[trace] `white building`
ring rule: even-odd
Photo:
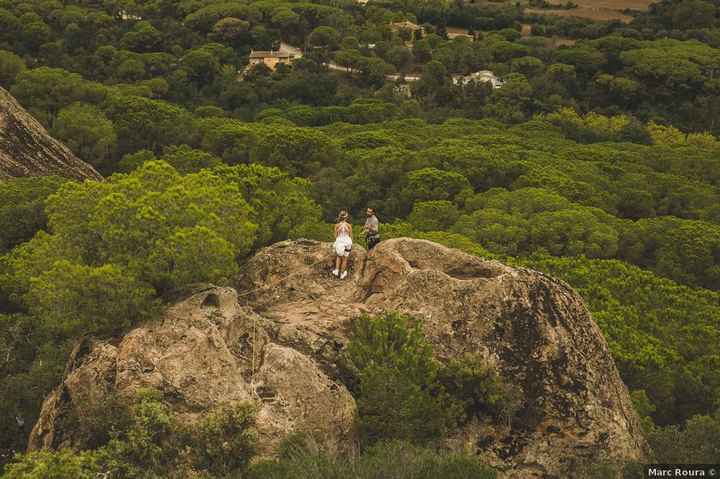
[[[504,81],[495,75],[492,71],[486,70],[480,70],[482,71],[475,72],[468,75],[457,75],[453,76],[453,84],[464,86],[472,82],[490,83],[494,89],[500,88],[504,85]]]
[[[125,10],[119,10],[118,14],[121,20],[126,21],[136,21],[143,20],[141,16],[130,13]]]

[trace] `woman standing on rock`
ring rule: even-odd
[[[348,259],[352,246],[352,226],[349,222],[349,213],[345,210],[341,210],[338,217],[337,222],[334,228],[335,237],[334,248],[336,255],[335,268],[332,272],[334,276],[344,279],[347,277],[347,265]]]

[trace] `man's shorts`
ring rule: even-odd
[[[374,248],[380,241],[380,239],[379,235],[371,235],[366,237],[367,246],[368,250],[370,250]]]

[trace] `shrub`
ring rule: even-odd
[[[647,435],[648,441],[653,449],[658,462],[667,463],[714,464],[720,463],[720,409],[713,415],[696,415],[689,419],[683,427],[675,425],[664,427],[655,427]]]
[[[96,456],[90,452],[79,453],[69,449],[64,449],[59,451],[38,451],[16,457],[16,462],[9,464],[6,469],[2,479],[95,479],[100,471]]]
[[[128,401],[115,394],[109,394],[105,397],[84,401],[79,401],[75,403],[76,408],[64,419],[62,426],[64,430],[72,431],[72,435],[75,440],[74,445],[80,449],[96,449],[106,445],[114,438],[126,433],[131,428],[134,419]]]
[[[370,444],[383,439],[398,439],[421,443],[426,443],[441,438],[459,411],[456,407],[448,407],[449,398],[437,382],[438,364],[433,360],[431,346],[425,338],[416,320],[396,313],[389,313],[376,317],[362,316],[354,322],[351,339],[345,354],[348,368],[357,398],[359,428],[364,440]]]
[[[164,463],[168,462],[165,454],[170,448],[164,447],[171,437],[174,425],[168,406],[163,403],[161,393],[153,390],[142,390],[138,392],[137,402],[132,408],[133,419],[132,424],[126,435],[128,447],[128,458],[138,465],[147,466],[156,469]]]
[[[118,434],[105,446],[97,451],[97,458],[103,469],[111,473],[113,477],[121,477],[125,479],[145,479],[167,477],[167,473],[172,467],[178,454],[177,428],[168,406],[162,400],[162,394],[156,390],[144,389],[138,391],[135,402],[131,407],[131,419],[128,428]]]
[[[342,479],[350,477],[354,479],[375,479],[382,478],[405,479],[493,479],[497,476],[494,470],[481,464],[475,456],[448,453],[416,446],[406,442],[393,441],[391,442],[380,442],[355,459],[344,457],[334,457],[324,453],[298,449],[295,454],[283,457],[276,461],[264,461],[252,466],[248,472],[247,479],[281,479],[292,478],[315,479]]]
[[[434,479],[438,478],[449,479],[493,479],[497,476],[494,470],[480,463],[476,456],[452,453],[414,446],[410,444],[395,441],[376,444],[359,462],[358,468],[359,476],[363,478],[389,477],[405,479]]]
[[[225,475],[229,473],[242,470],[247,466],[255,451],[256,433],[254,426],[254,407],[250,404],[242,403],[227,405],[223,405],[211,410],[199,425],[193,441],[192,446],[197,455],[196,466],[217,475]]]
[[[76,447],[96,449],[92,452],[81,453],[86,455],[93,471],[103,471],[113,478],[132,479],[189,478],[216,478],[242,472],[249,463],[255,452],[256,433],[254,427],[254,408],[246,403],[222,405],[213,409],[198,423],[187,426],[181,425],[173,416],[161,393],[155,390],[140,389],[131,404],[125,399],[112,395],[82,406],[62,427],[72,429]],[[25,456],[18,458],[18,463],[35,466],[37,459]],[[79,466],[73,463],[66,465],[63,458],[61,469],[76,472]],[[73,477],[64,475],[56,477],[63,479]],[[57,476],[36,476],[46,479]],[[30,476],[11,476],[24,478]]]
[[[446,366],[439,370],[438,380],[450,395],[463,405],[464,415],[460,421],[468,421],[474,418],[481,419],[487,417],[506,421],[508,425],[521,405],[521,391],[517,386],[507,383],[500,377],[495,369],[487,365],[479,356],[467,355],[458,359],[451,359]]]

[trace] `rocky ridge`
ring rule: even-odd
[[[141,387],[158,388],[171,403],[174,413],[192,421],[213,405],[247,400],[256,403],[261,454],[270,454],[286,435],[296,430],[313,434],[329,450],[340,451],[355,448],[353,421],[356,405],[339,372],[338,358],[347,341],[351,321],[360,314],[394,310],[419,317],[440,361],[468,353],[479,354],[522,391],[520,409],[508,424],[471,424],[453,433],[446,444],[451,448],[475,452],[509,479],[565,478],[579,461],[600,459],[641,460],[648,453],[640,424],[601,333],[580,298],[568,285],[543,274],[475,257],[428,241],[400,238],[383,242],[369,255],[358,246],[353,253],[350,279],[341,282],[329,274],[333,254],[329,244],[303,240],[282,242],[263,249],[247,262],[235,288],[207,286],[170,307],[161,319],[137,327],[118,342],[86,340],[75,348],[62,383],[47,399],[30,439],[30,449],[62,447],[73,443],[72,431],[62,429],[63,417],[77,405],[112,392],[129,394]]]
[[[57,175],[79,180],[89,179],[102,180],[101,176],[93,167],[76,157],[67,146],[51,137],[42,125],[25,110],[9,92],[0,87],[0,179],[11,177]]]

